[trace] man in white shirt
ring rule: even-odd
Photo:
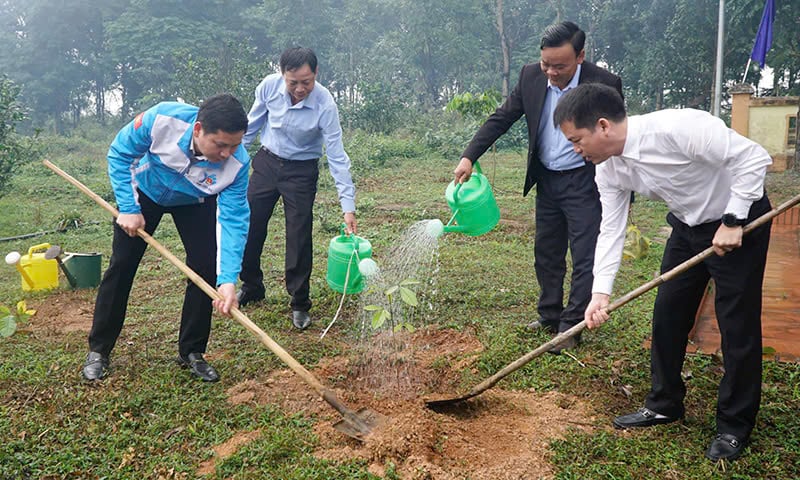
[[[683,417],[686,388],[680,376],[688,337],[709,278],[716,282],[715,308],[721,334],[725,373],[720,383],[716,417],[717,433],[705,454],[711,461],[738,459],[755,424],[761,393],[761,292],[771,224],[760,227],[743,238],[743,225],[771,209],[764,188],[765,173],[772,159],[761,146],[727,128],[723,121],[697,109],[665,110],[627,118],[623,99],[611,88],[597,84],[580,85],[562,98],[553,117],[578,154],[595,164],[603,214],[595,253],[593,295],[584,317],[589,328],[596,328],[609,318],[606,308],[622,254],[631,191],[666,202],[670,211],[666,218],[673,229],[665,247],[661,270],[666,272],[712,245],[716,254],[660,287],[654,304],[651,356],[651,389],[645,401],[645,407],[634,413],[614,418],[616,428],[645,427],[676,421]]]

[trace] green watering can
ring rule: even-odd
[[[500,212],[487,177],[483,175],[480,165],[477,161],[474,165],[475,170],[467,182],[456,184],[454,180],[447,187],[445,193],[446,200],[453,214],[448,224],[443,227],[443,232],[457,232],[472,236],[478,236],[490,231],[498,224],[500,217]],[[455,220],[456,225],[452,225]]]
[[[346,236],[344,223],[339,235],[330,240],[328,252],[328,268],[326,278],[328,286],[336,292],[350,294],[360,293],[367,286],[363,276],[369,276],[375,267],[371,259],[372,249],[370,242],[366,239],[352,234]]]

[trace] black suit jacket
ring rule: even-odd
[[[538,129],[547,89],[547,78],[539,63],[525,65],[521,70],[518,83],[506,100],[486,121],[475,135],[462,156],[468,158],[474,162],[524,114],[527,120],[529,137],[528,162],[523,196],[527,195],[538,180],[544,167],[539,159],[536,146]],[[603,83],[613,87],[622,95],[622,83],[619,77],[589,62],[582,62],[579,83]]]

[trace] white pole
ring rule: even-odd
[[[743,77],[741,83],[744,84],[751,64],[752,58],[748,58],[748,60]]]
[[[721,93],[722,86],[723,64],[724,36],[724,0],[719,0],[718,30],[717,41],[716,64],[715,78],[714,97],[712,109],[712,115],[719,117],[720,115]]]

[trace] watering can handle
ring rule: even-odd
[[[453,201],[456,205],[458,202],[458,198],[457,198],[459,190],[460,190],[463,184],[464,183],[457,183],[453,192]],[[477,161],[473,164],[473,168],[474,168],[476,173],[481,174],[482,174],[482,170],[478,161]]]
[[[46,250],[52,246],[48,243],[40,243],[42,244],[35,245],[30,247],[28,251],[28,256],[31,257],[34,252],[37,251],[42,250]]]
[[[342,222],[340,229],[340,233],[342,237],[349,237],[349,238],[354,244],[354,249],[357,253],[359,246],[359,242],[358,237],[351,233],[348,236],[346,233],[346,224]]]

